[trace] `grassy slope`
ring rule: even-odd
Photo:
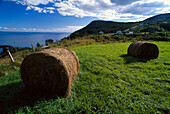
[[[93,45],[77,47],[72,48],[76,53],[79,57],[80,63],[80,71],[78,76],[72,88],[72,96],[68,99],[63,98],[59,98],[48,100],[37,98],[32,97],[22,91],[23,89],[23,85],[20,78],[19,71],[12,72],[8,75],[1,78],[0,81],[0,111],[13,112],[45,112],[72,113],[76,112],[79,113],[90,112],[90,113],[94,112],[98,113],[99,112],[107,113],[116,112],[143,112],[141,113],[150,112],[163,112],[167,113],[170,109],[170,99],[168,95],[170,94],[169,89],[170,91],[170,57],[169,59],[170,51],[170,42],[154,42],[159,48],[160,54],[158,59],[148,61],[143,59],[137,59],[126,55],[128,46],[131,44],[129,43],[115,43],[99,45]]]

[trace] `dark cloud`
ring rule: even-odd
[[[120,16],[120,18],[130,18],[128,19],[137,18],[134,16]]]
[[[164,3],[160,2],[153,2],[151,3],[146,3],[140,4],[138,3],[125,8],[118,11],[120,13],[129,13],[137,15],[153,15],[157,13],[153,13],[160,10],[156,9],[157,8],[161,8],[165,7]]]
[[[137,1],[142,1],[140,0],[111,0],[111,2],[116,4],[119,5],[127,5]]]
[[[98,11],[100,7],[95,6],[91,5],[84,4],[86,5],[81,5],[79,6],[82,10],[87,11],[94,12]]]
[[[143,7],[150,7],[154,8],[158,7],[158,8],[162,7],[166,7],[165,6],[163,2],[153,2],[151,3],[147,3],[141,4],[137,4],[136,7],[140,6]]]
[[[98,0],[96,1],[97,5],[87,4],[83,4],[82,2],[78,1],[74,2],[75,4],[78,3],[78,6],[76,6],[83,10],[85,11],[96,12],[103,10],[109,10],[107,9],[113,7],[113,6],[108,4],[102,0]]]

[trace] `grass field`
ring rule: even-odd
[[[139,59],[131,57],[127,55],[127,49],[131,42],[127,42],[125,43],[119,43],[101,44],[84,46],[76,47],[72,48],[78,56],[80,61],[80,70],[77,79],[72,87],[72,94],[70,98],[65,98],[47,99],[35,97],[31,96],[24,91],[24,87],[22,82],[20,78],[19,67],[14,65],[16,67],[16,71],[12,71],[6,75],[0,77],[0,112],[24,113],[92,113],[170,113],[170,46],[170,42],[151,42],[157,44],[160,53],[158,58],[153,60]],[[1,69],[5,65],[0,65]]]

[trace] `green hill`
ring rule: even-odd
[[[165,13],[167,14],[162,14],[154,16],[143,21],[139,22],[117,22],[109,21],[97,20],[93,21],[89,24],[83,28],[77,31],[76,31],[70,35],[70,38],[73,39],[77,37],[83,36],[91,34],[97,34],[101,31],[105,33],[114,33],[119,30],[123,32],[127,31],[142,32],[150,32],[152,30],[159,31],[159,32],[163,30],[170,31],[170,13]]]
[[[170,22],[170,13],[164,13],[166,14],[162,14],[154,16],[144,20],[144,21],[141,22]]]
[[[139,24],[140,23],[130,22],[118,22],[108,21],[97,20],[93,21],[89,24],[83,28],[75,32],[70,35],[71,38],[74,38],[78,36],[82,36],[90,34],[97,34],[101,31],[103,31],[105,33],[113,33],[119,30],[124,30],[130,28]]]

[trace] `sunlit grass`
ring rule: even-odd
[[[76,47],[71,49],[75,51],[79,58],[80,64],[80,70],[77,79],[72,87],[72,95],[69,99],[63,98],[58,98],[49,100],[41,98],[35,98],[28,95],[23,91],[24,87],[22,83],[20,78],[19,69],[15,72],[11,72],[7,75],[0,78],[0,111],[23,113],[23,112],[30,113],[39,113],[37,112],[46,113],[110,113],[163,113],[161,112],[168,113],[170,110],[170,97],[169,99],[170,91],[170,57],[169,59],[170,51],[170,42],[151,42],[158,46],[160,54],[158,58],[153,60],[140,59],[131,57],[127,55],[127,49],[131,42],[121,43],[100,44],[84,46]]]

